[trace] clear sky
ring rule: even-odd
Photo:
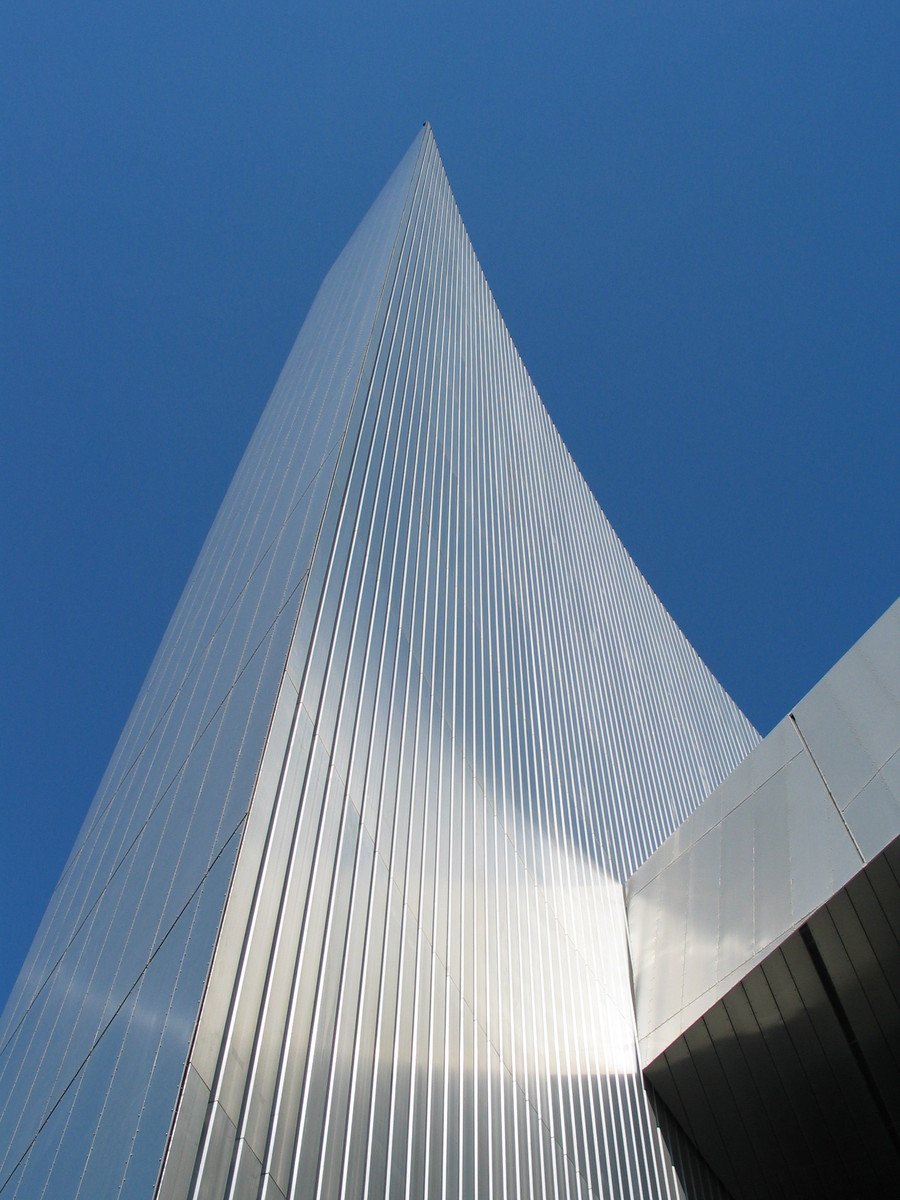
[[[320,280],[422,123],[429,118],[477,252],[527,367],[594,492],[643,571],[702,656],[764,733],[884,611],[898,591],[898,157],[896,71],[900,38],[897,1],[797,0],[430,4],[36,0],[4,7],[0,25],[3,328],[0,487],[4,547],[0,887],[0,1004],[11,985],[201,543]]]

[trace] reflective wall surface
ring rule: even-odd
[[[617,540],[557,435],[516,353],[468,241],[430,133],[425,132],[379,326],[337,467],[222,925],[160,1186],[161,1197],[529,1197],[717,1195],[717,1186],[673,1128],[674,1165],[646,1096],[637,1060],[621,882],[746,754],[757,737],[679,633]]]
[[[213,526],[85,821],[0,1023],[0,1196],[59,1200],[152,1195],[228,885],[322,517],[407,196],[418,148],[407,156],[323,285]]]
[[[758,738],[688,645],[621,546],[562,444],[513,346],[467,238],[429,129],[422,132],[322,287],[194,571],[4,1015],[0,1045],[0,1197],[184,1197],[716,1196],[718,1186],[667,1118],[651,1110],[638,1063],[622,882],[743,759]]]

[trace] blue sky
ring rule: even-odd
[[[549,410],[624,543],[705,660],[764,733],[886,608],[898,591],[897,127],[895,73],[900,27],[894,3],[692,2],[485,5],[224,3],[40,2],[7,7],[0,21],[3,327],[1,488],[4,553],[0,882],[0,998],[10,987],[203,538],[321,278],[425,118],[431,121],[464,217],[502,311]]]

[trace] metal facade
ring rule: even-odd
[[[642,1063],[649,1064],[900,834],[900,605],[897,601],[637,872],[628,883],[627,898]]]
[[[776,947],[645,1068],[645,1076],[736,1200],[842,1200],[893,1195],[900,1172],[900,841],[899,837]]]
[[[900,604],[898,600],[636,873],[626,889],[641,1061],[650,1082],[737,1200],[888,1195],[895,1189],[900,1162]]]
[[[0,1197],[199,1197],[716,1196],[717,1186],[672,1127],[661,1133],[640,1077],[621,883],[738,764],[758,738],[694,653],[624,551],[561,442],[513,346],[465,232],[429,129],[424,129],[323,284],[203,550],[65,870],[0,1026]]]

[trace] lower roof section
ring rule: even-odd
[[[900,601],[892,607],[628,882],[627,900],[640,1054],[646,1079],[736,1200],[760,1197],[846,1197],[890,1194],[900,1171]]]
[[[900,600],[892,606],[772,732],[635,873],[626,887],[641,1061],[650,1064],[900,834]]]
[[[645,1076],[735,1199],[878,1196],[891,1194],[900,1166],[900,848],[899,838],[776,948],[645,1069]]]

